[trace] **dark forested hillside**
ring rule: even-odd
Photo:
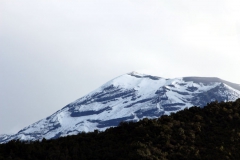
[[[112,159],[116,160],[135,159],[158,160],[167,159],[240,159],[240,99],[234,102],[212,102],[203,108],[193,107],[178,112],[169,116],[163,116],[157,119],[144,119],[138,122],[121,122],[118,127],[108,129],[104,132],[97,131],[89,133],[82,133],[74,136],[70,136],[53,140],[46,140],[31,142],[11,141],[5,144],[0,144],[0,159],[32,159],[50,159],[57,160],[78,159],[85,160],[83,159],[103,160]]]

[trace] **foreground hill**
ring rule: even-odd
[[[11,135],[4,135],[0,136],[0,143],[5,143],[13,139],[28,140],[41,140],[42,138],[51,139],[71,135],[75,135],[83,131],[87,132],[97,130],[103,131],[110,127],[117,126],[122,121],[138,121],[144,118],[157,118],[163,115],[169,115],[170,113],[179,111],[187,107],[196,106],[202,107],[212,101],[233,101],[240,97],[240,85],[222,80],[218,78],[204,77],[186,77],[169,79],[132,72],[118,77],[108,82],[89,94],[67,105],[50,116],[39,121],[21,130],[17,134]]]
[[[137,122],[122,122],[118,127],[110,128],[103,132],[96,131],[88,133],[83,133],[73,136],[63,137],[53,140],[46,140],[31,142],[11,141],[5,144],[0,144],[0,159],[50,159],[66,160],[75,159],[86,159],[103,160],[110,159],[123,160],[130,159],[134,160],[138,159],[151,160],[178,159],[240,159],[240,98],[234,102],[212,102],[203,108],[197,107],[193,107],[174,113],[169,116],[165,115],[157,119],[149,119],[145,118]]]

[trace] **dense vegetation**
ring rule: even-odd
[[[209,104],[204,108],[194,107],[189,108],[169,116],[163,116],[157,119],[144,119],[136,123],[132,122],[121,122],[118,127],[108,129],[104,132],[95,131],[90,133],[82,133],[75,136],[70,136],[52,140],[47,140],[31,142],[11,141],[5,144],[0,144],[0,159],[31,159],[52,159],[56,160],[81,159],[105,160],[110,159],[116,160],[137,159],[155,160],[174,159],[240,159],[240,99],[234,102],[213,102]]]

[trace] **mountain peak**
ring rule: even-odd
[[[149,78],[153,80],[159,80],[161,77],[149,75],[149,74],[140,73],[135,71],[129,73],[127,74],[135,77],[138,78]]]
[[[19,131],[17,134],[0,137],[0,143],[4,143],[13,139],[28,140],[40,140],[43,138],[49,139],[64,136],[77,134],[84,131],[87,132],[97,129],[102,131],[110,127],[117,126],[122,121],[137,121],[143,118],[156,118],[163,115],[169,115],[170,113],[179,111],[187,107],[198,106],[203,107],[212,101],[233,101],[240,97],[240,89],[239,85],[213,77],[185,77],[181,78],[167,79],[155,76],[144,74],[137,72],[130,72],[114,79],[106,83],[94,91],[79,99],[69,104],[48,117],[41,120]]]

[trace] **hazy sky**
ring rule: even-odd
[[[240,84],[240,1],[234,0],[127,0],[70,0],[66,1],[60,0],[0,0],[0,133],[15,133],[24,127],[50,115],[68,104],[95,89],[104,83],[122,74],[137,70],[146,70],[159,76],[168,78],[186,76],[206,76],[217,77]]]

